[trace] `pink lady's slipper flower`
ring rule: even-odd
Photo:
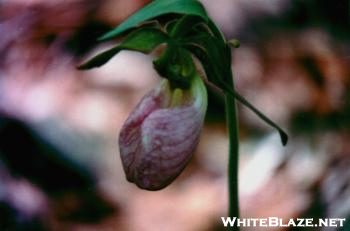
[[[206,89],[200,76],[194,76],[190,88],[185,90],[171,88],[168,80],[163,79],[159,85],[144,97],[129,116],[122,128],[119,139],[119,147],[124,170],[128,181],[135,183],[138,187],[149,190],[158,190],[163,188],[170,184],[181,172],[189,161],[198,143],[202,127],[207,106],[207,96]]]

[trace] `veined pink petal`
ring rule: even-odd
[[[195,76],[190,90],[180,90],[180,97],[176,96],[177,92],[169,87],[168,80],[162,80],[161,84],[144,97],[127,119],[121,131],[119,139],[120,154],[127,179],[141,188],[149,190],[158,190],[164,188],[174,180],[181,172],[191,158],[194,151],[198,143],[203,123],[207,105],[207,96],[205,87],[200,77]]]

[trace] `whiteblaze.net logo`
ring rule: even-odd
[[[226,217],[221,217],[224,227],[231,227],[235,226],[242,227],[279,227],[277,226],[284,227],[343,227],[344,223],[346,219],[344,218],[333,218],[317,219],[309,218],[305,218],[289,219],[288,221],[284,221],[276,217],[260,218],[248,218]]]

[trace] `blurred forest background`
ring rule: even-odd
[[[85,72],[77,71],[76,66],[88,57],[113,45],[116,41],[98,44],[96,38],[115,26],[149,1],[145,0],[50,0],[1,0],[0,5],[0,231],[113,231],[157,230],[172,231],[201,231],[224,230],[220,217],[227,214],[227,151],[228,139],[225,125],[223,97],[213,89],[209,94],[209,108],[200,144],[190,164],[177,180],[166,189],[156,192],[140,190],[126,181],[120,162],[117,143],[118,133],[126,117],[142,96],[160,80],[152,68],[152,57],[133,52],[122,52],[103,67]],[[228,39],[235,38],[241,40],[241,48],[233,50],[233,68],[237,90],[262,111],[285,128],[290,135],[290,143],[284,148],[280,143],[278,135],[251,112],[240,105],[240,186],[241,216],[248,218],[265,218],[271,216],[287,219],[294,218],[348,218],[344,228],[319,228],[318,230],[350,230],[350,21],[349,0],[215,0],[202,0],[209,13],[222,29]],[[246,227],[243,231],[268,230],[260,227]],[[269,230],[299,230],[295,228],[270,227]],[[302,230],[317,230],[316,228],[302,228]]]

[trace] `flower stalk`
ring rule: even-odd
[[[225,95],[225,100],[226,120],[229,137],[229,144],[228,173],[228,177],[229,199],[228,197],[229,202],[229,206],[228,213],[229,217],[235,217],[239,218],[239,193],[238,189],[239,183],[238,177],[239,171],[238,173],[239,167],[239,126],[238,121],[236,100],[227,93]],[[229,228],[232,231],[239,231],[240,229],[237,225]],[[232,76],[231,76],[230,80],[232,88],[234,88]]]

